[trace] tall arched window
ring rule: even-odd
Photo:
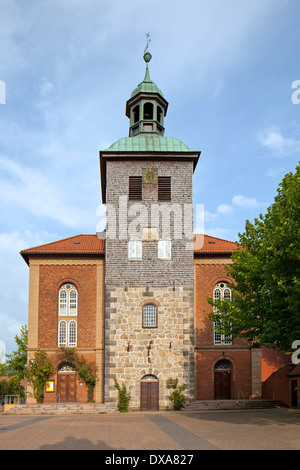
[[[145,120],[150,119],[148,120],[153,120],[153,104],[154,103],[148,102],[144,104],[144,116],[143,116]]]
[[[74,285],[70,284],[65,284],[60,288],[59,293],[59,316],[68,316],[66,315],[76,316],[77,314],[77,291]]]
[[[67,346],[67,323],[65,320],[61,320],[58,324],[58,345],[59,347],[63,347]]]
[[[77,324],[75,320],[71,320],[68,325],[69,329],[68,340],[69,344],[67,345],[70,347],[76,347],[77,343]]]
[[[161,124],[163,124],[163,112],[161,107],[159,106],[157,106],[157,121]]]
[[[214,344],[217,345],[221,345],[232,344],[232,336],[230,335],[225,335],[219,332],[221,325],[222,327],[221,321],[214,321]],[[221,282],[223,283],[218,283],[215,287],[213,293],[213,300],[222,300],[224,299],[231,300],[231,289],[226,285],[228,284]]]
[[[138,104],[137,106],[135,106],[132,112],[133,114],[133,122],[136,123],[139,121],[140,115],[139,117],[140,112],[140,108]]]
[[[157,319],[157,306],[152,303],[148,303],[143,306],[143,317],[142,321],[143,325],[143,328],[157,328],[158,324]]]
[[[67,283],[62,286],[59,291],[59,299],[58,314],[61,318],[62,316],[67,317],[58,321],[58,347],[73,347],[77,346],[77,324],[76,320],[72,319],[72,320],[67,318],[77,316],[78,299],[78,295],[76,287],[72,284]]]

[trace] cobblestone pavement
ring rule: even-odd
[[[169,412],[116,414],[57,416],[10,416],[0,415],[0,450],[105,450],[109,451],[116,450],[157,450],[300,450],[300,411],[291,409],[275,409],[273,410],[245,410],[223,411],[185,412]]]

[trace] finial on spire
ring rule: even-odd
[[[149,43],[151,42],[150,33],[146,33],[145,35],[146,35],[147,42],[146,46],[144,50],[144,55],[143,57],[146,63],[148,63],[151,59],[152,57],[149,51],[148,52]]]

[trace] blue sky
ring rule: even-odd
[[[15,348],[14,336],[27,321],[28,285],[28,268],[19,254],[19,250],[82,233],[95,233],[98,221],[97,210],[100,203],[99,151],[119,139],[128,135],[128,120],[125,115],[125,104],[131,92],[144,77],[143,51],[146,44],[145,33],[151,33],[150,51],[153,57],[150,64],[150,77],[163,92],[170,106],[165,120],[166,136],[178,138],[191,148],[202,152],[194,177],[194,204],[205,204],[205,233],[234,241],[244,229],[246,219],[253,220],[272,203],[279,183],[285,174],[294,170],[299,161],[300,139],[300,105],[292,103],[292,82],[300,80],[299,59],[299,5],[297,0],[197,0],[152,0],[148,2],[131,0],[0,0],[0,79],[6,86],[5,103],[0,105],[0,339],[8,354]]]

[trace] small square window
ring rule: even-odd
[[[142,241],[136,240],[132,240],[128,242],[128,258],[131,259],[142,259]]]
[[[158,258],[161,259],[171,259],[171,241],[169,240],[160,240],[158,243]]]

